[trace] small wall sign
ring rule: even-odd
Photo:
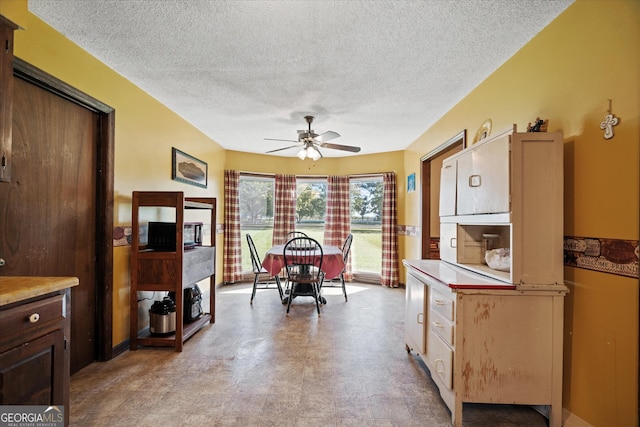
[[[416,187],[415,178],[415,173],[411,173],[407,178],[407,192],[411,192],[415,191]]]

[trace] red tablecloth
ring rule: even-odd
[[[343,254],[340,248],[335,246],[323,246],[323,253],[322,270],[324,271],[326,279],[332,279],[336,277],[341,273],[344,266]],[[273,276],[279,273],[284,267],[284,254],[283,256],[284,245],[276,245],[269,249],[265,255],[262,266]]]

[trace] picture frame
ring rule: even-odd
[[[172,146],[172,178],[173,180],[200,187],[207,188],[208,178],[208,164]]]
[[[408,175],[407,180],[407,192],[411,192],[415,191],[416,187],[415,177],[415,173],[411,173],[413,174]]]

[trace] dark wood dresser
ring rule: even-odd
[[[0,277],[0,405],[55,405],[64,407],[65,425],[68,425],[69,415],[70,347],[70,288],[78,285],[78,279],[73,277]]]

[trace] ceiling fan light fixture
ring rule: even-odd
[[[320,160],[323,156],[318,147],[333,149],[356,153],[360,151],[360,147],[337,144],[326,142],[341,136],[335,131],[327,131],[317,135],[311,128],[311,124],[314,118],[313,116],[305,116],[308,126],[308,130],[298,130],[298,141],[292,140],[265,138],[265,140],[272,141],[281,141],[298,143],[295,145],[268,151],[265,153],[272,153],[293,148],[300,147],[299,151],[295,155],[302,160],[310,158],[314,161]]]
[[[321,152],[314,146],[312,145],[307,148],[307,156],[311,158],[314,162],[315,161],[319,160],[322,156]]]

